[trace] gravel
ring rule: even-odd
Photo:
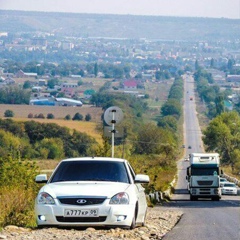
[[[143,227],[138,227],[132,230],[126,230],[118,228],[110,229],[96,229],[92,227],[87,228],[83,229],[64,229],[54,228],[32,229],[19,227],[11,225],[5,227],[0,233],[0,239],[15,240],[39,240],[43,239],[52,240],[107,240],[128,239],[137,240],[162,239],[164,235],[170,231],[179,221],[183,213],[176,209],[168,209],[165,207],[160,206],[156,206],[153,208],[149,208],[146,219],[145,226]]]

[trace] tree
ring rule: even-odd
[[[53,78],[55,79],[52,79],[48,80],[47,86],[51,89],[54,89],[55,85],[57,85],[59,81],[60,80]]]
[[[85,121],[90,121],[92,117],[91,116],[89,113],[85,116]]]
[[[178,100],[174,99],[168,99],[166,103],[165,102],[161,109],[161,112],[163,116],[172,115],[176,116],[178,119],[181,115],[182,109],[181,104]]]
[[[68,114],[67,114],[64,119],[66,120],[70,120],[71,118],[72,117]]]
[[[224,112],[212,120],[206,129],[203,133],[203,138],[204,144],[207,146],[206,151],[214,151],[218,152],[221,156],[222,162],[223,164],[227,164],[231,166],[233,171],[236,163],[236,156],[239,156],[240,142],[240,115],[236,112]]]
[[[169,155],[166,154],[166,158],[171,158],[174,154],[174,147],[176,144],[176,140],[174,139],[174,135],[169,131],[159,128],[153,124],[146,124],[138,131],[137,136],[137,140],[135,144],[134,145],[134,153],[141,154],[160,154],[168,152]],[[169,146],[168,150],[167,151],[167,146]]]
[[[63,141],[59,138],[46,138],[36,144],[36,149],[39,153],[39,157],[43,158],[44,159],[60,159],[64,157],[64,152]]]
[[[14,112],[11,110],[6,110],[4,113],[4,117],[14,117]]]
[[[210,65],[211,68],[214,68],[214,60],[215,59],[211,58]]]
[[[96,78],[98,74],[98,64],[96,62],[94,65],[94,74]]]
[[[33,114],[31,113],[29,113],[28,116],[28,118],[33,118]]]
[[[48,113],[47,115],[47,119],[54,119],[55,117],[52,113]]]
[[[170,115],[169,116],[165,116],[161,118],[160,119],[157,124],[157,126],[161,127],[165,129],[169,129],[173,131],[174,132],[178,131],[177,130],[177,119],[174,117]]]
[[[39,113],[41,114],[38,114],[37,118],[41,118],[44,119],[45,117],[43,113]]]
[[[72,119],[72,120],[76,120],[80,121],[83,120],[83,115],[79,113],[76,113]]]
[[[27,89],[31,88],[31,84],[29,80],[25,81],[23,85],[23,89]]]
[[[197,59],[195,62],[195,69],[197,72],[200,68],[198,61]]]

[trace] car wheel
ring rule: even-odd
[[[132,223],[130,227],[130,229],[134,229],[136,226],[136,221],[138,210],[137,203],[135,209],[135,210],[133,218]]]
[[[145,226],[145,222],[147,214],[147,209],[144,216],[144,218],[141,225],[144,226]]]

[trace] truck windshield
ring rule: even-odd
[[[206,175],[210,175],[214,176],[215,175],[219,175],[219,168],[192,168],[191,171],[191,175],[200,176]]]

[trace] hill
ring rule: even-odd
[[[35,32],[37,31],[53,33],[57,36],[61,35],[79,37],[94,37],[117,38],[130,38],[128,39],[144,38],[153,39],[190,41],[195,40],[215,40],[213,41],[230,40],[240,38],[240,20],[228,19],[177,17],[147,16],[117,15],[66,13],[33,12],[21,11],[16,11],[0,10],[0,31],[13,33],[20,32]]]

